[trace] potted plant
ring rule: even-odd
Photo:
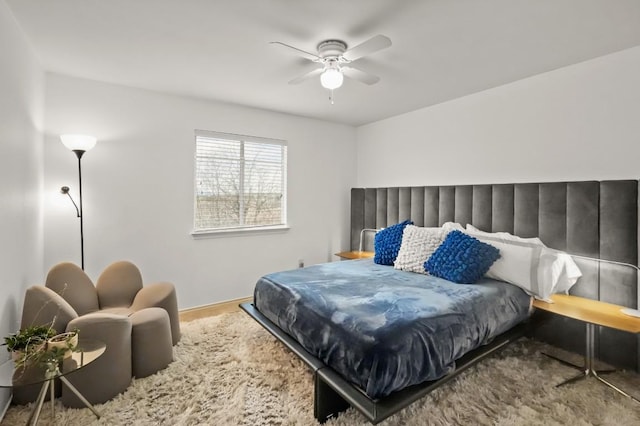
[[[47,342],[47,352],[51,352],[52,357],[60,359],[69,357],[76,348],[78,344],[78,329],[55,335],[49,338]]]
[[[4,338],[4,343],[11,354],[16,366],[24,365],[31,361],[38,360],[42,354],[46,349],[47,340],[57,334],[56,331],[48,325],[41,325],[39,326],[30,326],[15,333],[9,335]]]

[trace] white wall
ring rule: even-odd
[[[42,280],[42,226],[41,203],[42,149],[42,115],[43,73],[30,46],[15,21],[5,2],[0,0],[0,182],[0,301],[0,337],[18,330],[25,288]],[[0,419],[9,400],[9,389],[0,389]],[[0,363],[9,357],[6,350],[1,348]]]
[[[365,187],[555,181],[575,180],[638,179],[640,171],[640,46],[529,78],[469,96],[360,127],[357,134],[358,186]]]
[[[61,261],[80,262],[79,223],[70,201],[59,193],[60,186],[68,185],[77,201],[77,159],[59,142],[58,135],[64,133],[87,133],[98,137],[98,145],[82,158],[86,272],[95,280],[102,269],[114,260],[127,259],[138,265],[146,282],[168,280],[176,284],[180,308],[193,307],[252,295],[256,280],[265,273],[297,267],[299,258],[309,264],[335,260],[332,254],[348,246],[349,190],[355,183],[355,128],[351,127],[245,107],[169,95],[53,74],[46,74],[45,124],[44,232],[45,238],[44,261],[45,269]],[[193,224],[194,128],[288,140],[289,231],[277,234],[193,239],[190,234]]]

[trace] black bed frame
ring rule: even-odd
[[[639,203],[637,180],[615,180],[611,181],[593,181],[380,188],[352,188],[351,193],[351,250],[358,249],[361,230],[365,228],[381,228],[410,218],[417,226],[440,226],[445,222],[470,223],[482,230],[491,232],[504,231],[524,237],[538,237],[550,247],[574,254],[638,265],[639,239],[638,217]],[[532,319],[495,338],[491,343],[468,353],[457,361],[455,371],[440,379],[406,388],[381,399],[372,399],[310,353],[248,302],[240,307],[278,339],[312,369],[315,389],[314,415],[321,423],[352,406],[361,412],[371,423],[376,424],[454,378],[463,371],[529,332],[535,337],[579,354],[584,346],[584,324],[578,321],[537,312]],[[611,271],[595,269],[587,264],[579,264],[584,276],[571,290],[572,294],[634,308],[639,307],[638,276],[635,271],[611,276]],[[640,371],[640,337],[598,326],[595,343],[596,357],[617,367]]]
[[[488,344],[468,353],[456,361],[456,369],[449,374],[437,380],[415,385],[393,393],[386,397],[378,399],[371,399],[363,391],[343,378],[331,368],[307,351],[295,340],[262,314],[253,304],[248,302],[239,305],[243,310],[280,341],[306,364],[313,371],[314,389],[314,416],[321,424],[350,407],[354,407],[364,415],[373,425],[378,423],[416,401],[438,387],[459,375],[463,371],[523,336],[527,331],[528,323],[523,323],[495,338]]]

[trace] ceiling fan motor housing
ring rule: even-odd
[[[319,43],[317,47],[318,53],[321,58],[337,58],[341,56],[345,52],[347,48],[347,44],[340,40],[326,40]]]

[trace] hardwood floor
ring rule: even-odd
[[[202,318],[219,315],[225,313],[234,312],[239,311],[239,304],[245,302],[252,301],[253,297],[247,297],[245,298],[241,298],[219,303],[212,304],[194,308],[184,309],[179,312],[180,320],[182,322],[186,322]]]

